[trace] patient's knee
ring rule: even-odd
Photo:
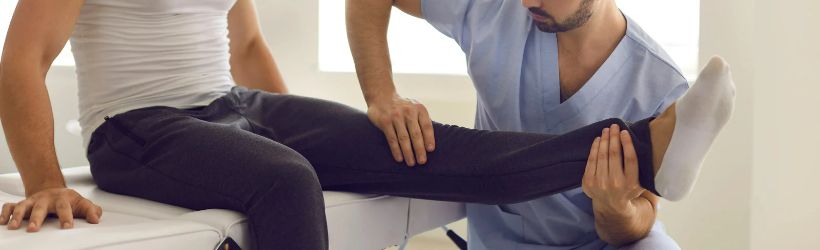
[[[257,186],[261,189],[268,189],[261,192],[272,191],[283,193],[287,192],[303,194],[310,194],[321,193],[321,186],[315,171],[311,164],[305,159],[299,156],[284,160],[280,158],[274,161],[274,163],[268,163],[263,167],[264,171],[257,176],[258,180],[262,184]]]

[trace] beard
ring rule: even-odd
[[[580,5],[579,9],[562,22],[558,22],[554,17],[542,9],[534,7],[529,9],[530,12],[537,15],[545,17],[545,20],[539,21],[533,20],[533,22],[540,31],[550,33],[565,32],[579,27],[586,23],[592,15],[591,6],[592,0],[583,0]]]

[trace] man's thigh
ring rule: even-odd
[[[288,147],[230,124],[206,121],[179,113],[166,110],[153,115],[148,111],[111,118],[95,132],[89,150],[89,159],[95,180],[102,189],[112,192],[139,197],[193,209],[224,208],[242,211],[250,204],[254,194],[259,194],[278,183],[292,181],[296,176],[318,182],[312,168],[306,159]]]

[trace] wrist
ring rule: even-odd
[[[55,188],[66,188],[67,186],[61,174],[59,177],[55,176],[50,177],[46,177],[42,179],[25,182],[24,180],[25,194],[27,198],[34,194],[43,190]]]
[[[365,98],[368,107],[385,103],[391,103],[395,100],[401,98],[396,91],[385,91],[383,92],[378,92],[366,95]]]
[[[601,239],[611,245],[616,246],[621,246],[638,240],[646,236],[649,232],[654,222],[654,214],[634,202],[630,202],[625,208],[619,209],[612,209],[614,207],[598,205],[593,201],[594,216],[596,231]]]
[[[49,189],[60,188],[66,188],[66,186],[63,182],[62,184],[47,184],[30,188],[26,187],[25,190],[25,197],[29,197],[41,191]]]
[[[593,200],[593,210],[596,216],[596,217],[600,217],[608,221],[617,221],[622,222],[630,218],[634,217],[637,212],[637,209],[631,201],[614,201],[610,200],[606,201],[600,200]]]

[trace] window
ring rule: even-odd
[[[466,64],[464,55],[459,46],[449,38],[439,32],[425,21],[406,14],[395,8],[390,20],[390,27],[388,31],[388,39],[392,61],[393,71],[399,73],[461,74],[466,76]],[[321,71],[338,72],[353,72],[355,69],[349,49],[346,35],[345,16],[345,0],[319,0],[319,67]]]
[[[691,81],[695,79],[698,69],[699,20],[699,0],[617,0],[617,4],[624,14],[630,17],[645,30],[657,42],[661,45],[683,72],[686,77]]]
[[[440,33],[425,21],[408,15],[394,8],[391,18],[388,38],[394,73],[439,74],[466,74],[465,56],[455,42]],[[623,12],[634,20],[666,50],[688,78],[695,76],[697,71],[699,19],[699,0],[616,0]],[[340,72],[353,72],[355,68],[349,50],[345,31],[344,0],[320,0],[319,11],[319,67],[321,71]]]
[[[0,0],[0,49],[4,46],[9,24],[18,0]],[[53,65],[70,66],[74,66],[74,61],[71,52],[70,45],[67,43],[61,54],[57,57],[53,63]]]

